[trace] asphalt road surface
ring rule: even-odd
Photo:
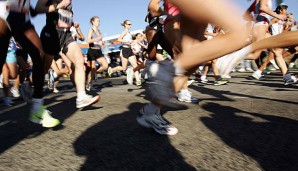
[[[263,81],[251,80],[247,77],[251,73],[233,73],[230,84],[222,86],[206,85],[197,82],[189,87],[193,96],[200,98],[199,104],[178,103],[187,106],[179,109],[162,108],[162,115],[170,122],[180,130],[176,136],[165,136],[159,135],[152,130],[141,127],[136,123],[136,117],[140,108],[147,102],[145,88],[125,84],[125,77],[108,78],[100,79],[95,83],[91,94],[101,94],[101,101],[93,106],[78,110],[75,107],[75,91],[69,80],[63,80],[58,88],[60,92],[56,94],[46,90],[45,102],[52,115],[62,121],[62,125],[52,129],[46,129],[29,121],[28,116],[29,107],[20,99],[13,99],[17,103],[11,107],[0,107],[0,171],[15,171],[19,170],[38,171],[101,170],[105,171],[114,170],[166,170],[189,171],[193,170],[244,171],[256,171],[260,170],[277,171],[298,171],[298,85],[292,86],[284,86],[279,72],[274,72]]]

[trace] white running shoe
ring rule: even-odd
[[[179,91],[177,95],[177,99],[182,102],[191,103],[198,103],[199,101],[199,99],[194,97],[192,97],[191,92],[187,90],[188,91]]]
[[[291,69],[294,68],[295,64],[294,62],[291,62],[288,67]],[[0,81],[1,81],[1,80],[0,79]]]
[[[53,92],[55,93],[59,93],[59,90],[55,87],[54,86]]]
[[[187,86],[193,85],[192,84],[196,81],[192,79],[193,80],[188,80],[187,82]]]
[[[204,76],[204,75],[200,77],[201,81],[201,83],[206,83],[204,84],[208,83],[209,80],[208,80],[206,76]]]
[[[77,97],[76,103],[76,107],[79,108],[83,108],[90,105],[97,103],[100,99],[100,96],[98,95],[93,97],[90,95],[85,95],[83,98],[79,99]]]
[[[236,71],[240,72],[245,72],[246,71],[245,68],[241,68]]]
[[[252,77],[258,80],[263,76],[256,71],[254,73],[253,71]]]
[[[247,69],[246,67],[246,71],[253,72],[254,71],[251,67],[248,67]]]
[[[17,98],[20,97],[20,93],[18,89],[15,89],[13,86],[10,90],[11,93],[13,97]]]
[[[128,67],[126,71],[127,76],[126,77],[128,84],[132,85],[133,83],[134,74],[133,69],[132,67]]]

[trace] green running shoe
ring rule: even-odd
[[[51,115],[51,113],[48,109],[47,111],[45,106],[41,106],[39,110],[35,113],[30,113],[30,116],[29,120],[34,123],[41,124],[43,127],[50,128],[54,127],[60,124],[60,121],[58,119],[54,118]]]

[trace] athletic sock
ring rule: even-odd
[[[80,91],[82,92],[78,92],[77,95],[77,99],[81,99],[86,96],[86,92],[84,91]]]

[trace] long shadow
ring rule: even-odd
[[[207,94],[212,96],[216,98],[217,99],[212,98],[208,99],[202,99],[205,100],[228,101],[235,101],[235,100],[230,98],[224,95],[236,96],[250,98],[255,99],[259,99],[273,101],[285,103],[292,104],[298,104],[298,102],[296,101],[290,101],[279,99],[273,99],[275,98],[279,98],[277,97],[268,98],[264,97],[251,95],[247,94],[243,94],[231,91],[221,90],[215,90],[210,88],[202,87],[191,86],[191,88],[192,88],[197,91],[203,94]]]
[[[212,113],[209,117],[205,117],[199,118],[203,123],[229,146],[253,158],[257,161],[264,170],[277,171],[285,170],[290,171],[298,170],[298,121],[283,117],[271,115],[252,113],[241,110],[228,106],[224,106],[214,103],[208,103],[210,104],[203,105],[202,108]],[[262,121],[255,121],[252,119],[257,119]],[[248,116],[246,118],[243,114]],[[240,113],[242,116],[239,116]]]
[[[146,129],[139,126],[136,121],[136,118],[138,111],[144,104],[138,103],[134,103],[128,106],[128,110],[123,113],[114,114],[86,130],[73,144],[75,151],[77,155],[86,157],[85,163],[81,166],[80,170],[185,170],[189,171],[196,170],[191,166],[185,162],[183,157],[171,144],[168,137],[159,135],[154,132],[150,129]]]
[[[30,105],[23,105],[23,106],[15,108],[4,113],[0,114],[0,154],[4,152],[8,149],[17,144],[23,140],[28,138],[32,138],[36,137],[49,130],[50,129],[44,128],[38,124],[31,123],[28,119],[29,115]],[[75,106],[75,97],[70,99],[62,100],[57,100],[57,98],[61,96],[59,95],[45,100],[45,105],[53,102],[57,102],[59,103],[48,108],[52,112],[52,116],[60,120],[61,121],[61,125],[51,130],[56,130],[63,129],[63,121],[67,118],[71,116],[77,110]],[[23,103],[19,103],[20,106]]]

